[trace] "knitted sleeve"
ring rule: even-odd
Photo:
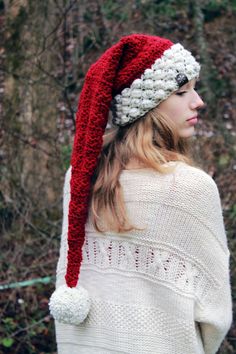
[[[219,233],[216,238],[216,242],[221,241],[224,247],[218,261],[221,262],[221,270],[222,268],[221,278],[216,279],[221,283],[218,289],[212,287],[204,300],[203,306],[196,305],[195,312],[195,321],[199,322],[201,331],[203,344],[206,354],[215,354],[219,348],[227,333],[230,328],[232,321],[232,309],[231,290],[230,281],[229,262],[230,254],[227,248],[226,237],[223,221],[219,195],[216,186],[214,186],[208,190],[209,202],[215,200],[215,205],[208,205],[209,209],[211,207],[216,211],[209,216],[213,217],[210,223],[217,225],[221,223],[219,230],[222,234]],[[209,249],[209,253],[211,253],[212,249]]]
[[[71,170],[71,166],[67,171],[65,177],[63,192],[63,214],[62,229],[60,245],[60,252],[58,261],[57,265],[56,276],[56,288],[66,283],[65,280],[66,266],[68,245],[67,241],[68,225],[68,214],[69,210],[70,194],[70,186]]]
[[[201,244],[199,244],[199,251],[203,245],[207,245],[204,250],[204,256],[199,255],[197,259],[205,268],[205,273],[211,281],[207,286],[201,299],[196,302],[194,312],[194,319],[199,325],[201,332],[205,354],[215,354],[219,348],[227,333],[230,328],[232,321],[232,304],[230,278],[229,263],[230,254],[227,243],[227,239],[225,231],[220,198],[218,189],[216,184],[212,178],[204,172],[195,168],[190,168],[187,172],[183,171],[178,175],[177,188],[184,196],[175,201],[176,207],[184,209],[186,213],[193,215],[196,221],[195,230],[201,224],[201,235],[198,239]]]
[[[231,325],[232,321],[232,309],[231,300],[230,283],[229,278],[227,274],[222,274],[222,286],[218,290],[213,293],[209,294],[207,302],[203,308],[196,306],[195,313],[195,321],[200,322],[200,327],[202,338],[203,343],[206,354],[215,354],[219,348],[227,333]]]

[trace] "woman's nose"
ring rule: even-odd
[[[201,98],[196,91],[195,94],[191,103],[191,109],[198,109],[203,107],[204,105],[205,107],[205,104]]]

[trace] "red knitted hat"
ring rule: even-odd
[[[124,37],[104,53],[90,68],[86,76],[83,88],[80,97],[76,119],[76,131],[71,161],[72,173],[70,184],[71,188],[71,198],[69,208],[68,246],[67,272],[65,278],[67,284],[60,287],[52,294],[49,304],[50,311],[54,318],[60,322],[74,324],[79,324],[85,319],[89,311],[90,301],[87,291],[77,284],[82,260],[82,251],[85,235],[85,224],[87,220],[91,178],[96,168],[97,160],[102,148],[103,136],[107,124],[109,110],[112,106],[114,116],[113,123],[120,126],[132,123],[169,96],[181,86],[192,79],[198,77],[200,67],[192,55],[179,44],[174,44],[168,39],[142,34],[133,34]]]

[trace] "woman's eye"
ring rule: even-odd
[[[182,91],[180,92],[176,92],[176,95],[182,96],[183,95],[187,92],[186,91]]]

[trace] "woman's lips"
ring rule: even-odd
[[[196,116],[194,117],[193,117],[187,120],[187,122],[191,125],[195,125],[198,121],[198,117]]]

